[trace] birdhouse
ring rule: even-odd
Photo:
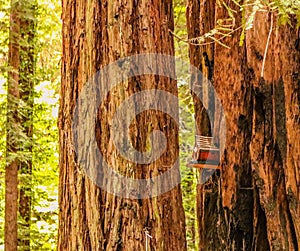
[[[186,165],[194,168],[198,168],[203,169],[201,168],[210,169],[220,169],[219,162],[220,164],[220,153],[219,148],[215,146],[213,142],[213,138],[211,137],[196,135],[195,138],[195,145],[192,156],[192,161],[191,161]]]

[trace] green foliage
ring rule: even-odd
[[[183,37],[187,36],[186,21],[185,12],[186,14],[186,4],[185,0],[175,0],[174,3],[174,18],[175,32],[178,36]],[[175,40],[175,56],[180,58],[184,60],[188,60],[188,45],[181,42],[182,41]]]
[[[298,21],[298,27],[300,24],[300,1],[298,0],[276,0],[273,2],[271,2],[270,9],[278,13],[279,18],[278,20],[279,24],[284,25],[288,23],[289,24],[291,24],[291,16],[296,16],[296,17]]]
[[[33,172],[32,177],[34,189],[32,207],[32,223],[31,231],[32,241],[31,245],[33,250],[54,250],[56,245],[56,240],[58,216],[58,203],[57,199],[58,179],[58,141],[57,124],[58,94],[54,91],[57,87],[55,83],[47,82],[42,82],[37,88],[37,96],[35,100],[34,113],[34,131],[33,166]]]
[[[297,29],[300,25],[300,0],[276,0],[272,1],[266,0],[232,0],[227,2],[220,0],[216,3],[221,7],[225,8],[228,14],[227,18],[216,20],[216,24],[214,28],[208,32],[198,37],[187,39],[187,34],[178,26],[174,35],[177,40],[189,44],[201,46],[213,43],[218,43],[224,47],[229,48],[222,40],[231,36],[235,32],[242,29],[240,40],[240,46],[242,46],[244,42],[247,30],[251,29],[257,13],[262,12],[274,13],[277,18],[277,22],[278,26],[287,24],[292,25],[292,20],[297,19]],[[242,21],[240,26],[236,28],[236,18],[242,16]],[[178,15],[178,7],[175,3],[175,20],[176,18],[176,12]],[[179,0],[174,2],[180,5],[182,4]],[[177,25],[176,21],[174,25]]]
[[[31,16],[25,7],[25,3],[32,3],[32,1],[22,0],[17,3],[23,6],[20,12],[27,18],[35,21],[35,27],[32,27],[30,31],[36,32],[34,41],[28,39],[28,32],[24,31],[24,35],[18,38],[21,46],[21,68],[26,69],[31,61],[28,61],[22,56],[25,51],[34,53],[37,59],[33,62],[36,66],[36,71],[31,74],[20,76],[25,81],[31,81],[35,83],[35,88],[31,90],[25,90],[24,86],[20,86],[21,90],[30,92],[34,98],[34,104],[33,109],[21,100],[16,99],[9,96],[10,101],[14,103],[13,107],[17,109],[20,116],[28,117],[32,112],[34,120],[27,123],[33,123],[33,138],[32,140],[25,135],[21,127],[6,123],[6,115],[11,116],[11,113],[7,111],[7,86],[6,82],[7,76],[7,72],[13,69],[7,68],[7,63],[9,28],[10,2],[5,0],[0,0],[0,112],[0,249],[1,251],[4,243],[4,203],[5,189],[4,184],[6,160],[10,161],[16,158],[25,162],[29,160],[33,160],[33,167],[32,176],[24,175],[19,176],[20,184],[30,184],[31,188],[32,200],[32,210],[30,231],[31,245],[31,250],[55,250],[56,248],[58,213],[58,204],[57,200],[58,194],[58,134],[57,130],[58,100],[58,92],[60,80],[61,34],[61,22],[60,17],[61,7],[59,1],[49,0],[39,1],[39,5],[34,7],[36,11],[36,16]],[[6,132],[10,127],[13,134],[12,141],[18,142],[22,147],[19,151],[6,157]],[[28,150],[28,146],[33,148],[32,155]],[[18,223],[22,223],[21,217]]]
[[[195,129],[194,110],[193,99],[192,101],[190,90],[187,82],[182,82],[184,83],[179,83],[179,87],[180,125],[179,135],[180,153],[180,160],[181,178],[182,176],[181,185],[183,197],[183,206],[185,211],[186,225],[186,234],[188,250],[197,250],[197,236],[198,232],[197,228],[196,209],[196,190],[197,182],[196,171],[186,166],[186,165],[191,158],[192,150],[193,152]]]
[[[5,117],[6,107],[5,90],[4,90],[0,88],[0,250],[4,243],[4,208],[5,189],[4,185],[5,175],[5,145],[6,147],[5,140],[5,135],[6,135],[5,131],[6,115]],[[0,77],[0,82],[2,85],[1,80],[1,74]]]
[[[243,30],[240,39],[240,45],[242,45],[245,39],[245,35],[246,31],[252,28],[255,17],[257,13],[262,12],[274,13],[277,17],[277,23],[279,26],[288,24],[291,25],[291,20],[295,18],[297,19],[297,25],[299,28],[300,22],[300,0],[276,0],[272,1],[262,0],[247,0],[242,3],[244,4],[239,4],[239,2],[233,2],[239,6],[240,10],[242,13],[242,28]]]
[[[179,111],[180,122],[179,134],[180,154],[181,184],[183,199],[183,206],[185,211],[186,225],[186,234],[188,250],[190,251],[197,250],[197,233],[196,206],[196,174],[194,170],[187,167],[186,164],[190,159],[194,143],[195,123],[194,118],[194,107],[189,85],[189,75],[186,71],[189,65],[188,50],[188,44],[179,40],[175,40],[175,54],[177,58],[180,58],[181,62],[187,62],[186,65],[176,65],[176,71],[179,78],[178,81]],[[182,37],[187,36],[186,23],[186,2],[181,0],[175,0],[174,5],[175,33]]]
[[[9,17],[8,8],[9,10],[9,5],[8,1],[4,0],[0,0],[0,251],[4,249],[3,244],[4,246],[4,215],[5,203],[4,205],[5,197],[5,188],[4,184],[5,178],[5,163],[6,133],[6,89],[4,85],[6,76],[7,69],[7,65],[6,60],[8,49],[8,35]],[[2,86],[5,88],[1,88]]]
[[[61,7],[59,1],[51,0],[44,0],[39,2],[37,26],[38,38],[38,55],[36,77],[40,84],[35,88],[36,94],[34,109],[34,128],[33,169],[33,181],[34,191],[32,213],[32,226],[31,231],[32,241],[31,245],[33,250],[56,250],[58,214],[58,132],[57,128],[58,106],[58,100],[60,80],[61,39]]]

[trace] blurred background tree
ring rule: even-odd
[[[29,238],[31,250],[54,250],[56,245],[57,225],[57,212],[58,208],[57,201],[58,173],[57,169],[58,159],[57,143],[58,139],[56,126],[58,103],[58,97],[60,77],[61,38],[60,3],[55,1],[39,1],[38,4],[32,1],[15,1],[11,2],[3,0],[1,4],[0,19],[1,30],[0,47],[0,103],[1,107],[0,128],[0,204],[0,249],[4,247],[4,201],[5,193],[4,178],[6,161],[9,165],[12,161],[18,161],[18,204],[19,212],[17,217],[18,227],[19,250],[28,250]],[[6,133],[13,123],[10,116],[13,108],[17,112],[20,122],[18,128],[18,132],[14,132],[12,136],[15,140],[10,142],[17,142],[18,148],[14,154],[8,154],[6,159]],[[19,54],[19,68],[13,70],[8,60],[9,29],[12,25],[20,30],[20,35],[11,31],[11,36],[16,37],[19,44],[15,47]],[[18,87],[21,97],[15,99],[10,97],[7,103],[7,80],[9,72],[18,74],[20,78]],[[10,25],[9,19],[13,11],[19,21],[12,20]],[[19,10],[13,9],[13,4],[19,6]],[[19,27],[17,22],[24,22]],[[23,169],[19,166],[23,163]]]

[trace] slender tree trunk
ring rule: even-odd
[[[22,0],[22,9],[20,13],[20,50],[19,85],[20,99],[23,103],[24,107],[20,108],[20,123],[24,134],[27,139],[22,143],[20,143],[19,150],[22,151],[25,156],[25,161],[20,161],[19,172],[19,212],[21,223],[19,229],[19,245],[22,250],[30,250],[30,231],[32,188],[32,151],[33,129],[33,110],[34,98],[35,66],[36,59],[35,54],[35,26],[36,2],[33,0]]]
[[[34,1],[11,1],[11,8],[9,54],[9,66],[7,108],[7,156],[6,179],[5,216],[5,250],[17,250],[17,246],[23,250],[30,250],[30,229],[31,195],[31,180],[32,162],[31,158],[32,152],[32,129],[33,93],[34,71],[35,66],[34,41],[35,23],[34,19],[35,7]],[[18,229],[18,219],[21,223]]]
[[[184,214],[182,205],[181,192],[179,185],[170,191],[153,198],[141,199],[127,199],[110,194],[95,185],[76,163],[71,127],[76,100],[85,83],[103,66],[126,56],[142,53],[162,53],[174,56],[173,39],[168,29],[173,30],[173,13],[171,1],[103,1],[63,0],[63,59],[61,96],[59,125],[60,129],[60,213],[58,250],[186,250]],[[167,115],[157,111],[151,110],[139,114],[129,127],[129,133],[133,146],[139,151],[146,151],[149,146],[147,138],[153,130],[162,130],[168,139],[167,150],[158,161],[149,165],[136,164],[121,157],[114,145],[111,137],[113,130],[111,123],[114,114],[122,102],[131,95],[144,90],[155,89],[165,90],[177,96],[176,82],[167,78],[158,76],[139,76],[119,84],[116,88],[112,89],[99,108],[96,130],[97,142],[101,153],[107,163],[115,167],[118,173],[138,179],[152,177],[166,171],[178,156],[178,127]],[[120,133],[119,138],[126,136],[128,128],[124,128]],[[174,72],[174,65],[168,65],[169,69]],[[145,99],[145,103],[152,102]],[[158,65],[163,68],[167,65]],[[152,236],[147,238],[146,233]],[[75,127],[80,127],[80,122]]]
[[[6,186],[5,195],[5,251],[13,251],[17,250],[17,234],[18,230],[17,226],[18,198],[18,169],[19,163],[17,158],[12,156],[17,153],[18,147],[15,133],[20,122],[18,112],[17,101],[20,97],[19,90],[19,71],[20,61],[19,52],[20,54],[19,45],[20,21],[18,13],[19,9],[18,1],[12,1],[11,3],[10,24],[9,47],[9,55],[8,62],[10,67],[8,79],[7,126],[7,136],[6,140],[7,144],[6,148],[7,162],[5,173],[5,188]]]
[[[299,141],[296,136],[299,132],[299,98],[299,33],[296,29],[295,19],[291,21],[291,25],[277,27],[277,21],[274,14],[263,13],[256,15],[253,28],[246,33],[246,40],[243,46],[239,46],[241,32],[235,32],[232,36],[221,41],[232,48],[228,49],[216,43],[214,47],[214,85],[221,100],[226,113],[227,129],[225,150],[222,159],[221,183],[218,184],[219,195],[199,205],[200,210],[205,217],[200,218],[199,226],[204,228],[200,230],[200,250],[299,250]],[[215,20],[228,18],[228,12],[223,6],[215,5]],[[235,20],[236,27],[241,26],[241,14],[236,5],[230,2],[229,7],[236,10],[238,14]],[[207,15],[199,13],[200,23],[205,23]],[[219,224],[212,224],[217,215]],[[217,206],[221,204],[221,210],[216,210]]]

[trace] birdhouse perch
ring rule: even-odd
[[[217,169],[220,169],[220,153],[219,148],[214,145],[212,137],[203,136],[199,135],[195,135],[195,145],[192,156],[192,161],[190,161],[187,165],[187,166],[195,168]]]

